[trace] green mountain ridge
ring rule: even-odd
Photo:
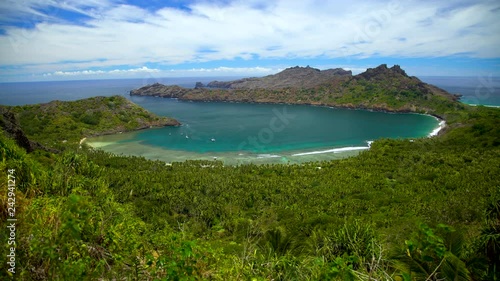
[[[51,147],[56,143],[56,147],[62,143],[68,142],[76,144],[83,138],[86,137],[144,129],[153,127],[170,126],[177,126],[181,124],[178,121],[172,118],[156,116],[121,96],[112,96],[110,97],[96,97],[75,101],[53,101],[48,103],[42,104],[7,107],[2,107],[2,111],[7,112],[11,112],[19,122],[24,132],[28,137],[41,143],[46,146]]]

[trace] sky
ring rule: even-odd
[[[319,69],[342,68],[358,73],[381,64],[399,65],[411,76],[500,76],[500,1],[462,0],[435,1],[431,0],[392,0],[388,1],[370,0],[347,1],[313,0],[286,0],[280,1],[264,0],[152,0],[148,1],[132,0],[0,0],[0,82],[163,77],[181,77],[262,76],[276,73],[288,67],[308,65]]]

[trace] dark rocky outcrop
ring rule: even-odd
[[[145,86],[139,89],[132,90],[129,95],[137,95],[158,96],[164,97],[175,98],[181,96],[193,90],[185,88],[175,85],[165,85],[157,83]]]
[[[369,68],[364,72],[359,74],[354,77],[356,79],[364,79],[369,81],[372,80],[378,80],[385,79],[388,77],[393,77],[397,76],[408,77],[405,71],[401,69],[399,65],[395,65],[391,68],[388,68],[386,64],[383,64],[375,68]]]
[[[46,147],[35,141],[29,139],[21,128],[16,118],[15,119],[15,114],[4,107],[0,107],[0,126],[5,134],[9,137],[15,140],[18,145],[23,148],[29,153],[38,150],[43,150],[55,153],[59,152],[58,150]]]

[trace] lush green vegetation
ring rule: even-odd
[[[54,101],[44,104],[29,105],[9,107],[15,114],[20,123],[23,130],[30,138],[34,139],[47,146],[61,148],[61,142],[68,142],[76,145],[84,137],[102,134],[117,133],[121,131],[128,131],[153,126],[178,125],[177,121],[171,118],[161,117],[152,114],[144,109],[121,96],[114,96],[110,97],[97,97],[70,102]]]
[[[432,139],[376,141],[369,150],[354,158],[301,165],[264,165],[224,166],[218,161],[189,161],[166,166],[163,162],[134,157],[116,156],[86,147],[69,146],[60,155],[38,151],[28,154],[5,136],[0,136],[1,173],[0,192],[2,222],[7,218],[7,169],[15,169],[17,222],[16,245],[16,277],[27,280],[104,279],[161,280],[499,280],[500,273],[500,110],[491,108],[469,107],[448,114],[449,128],[446,134]],[[40,141],[52,137],[49,130],[32,131],[20,118],[30,137]],[[1,231],[0,241],[7,241],[7,231]],[[2,257],[7,255],[7,244],[3,242]],[[80,116],[82,123],[94,122]],[[62,128],[58,134],[68,133]]]

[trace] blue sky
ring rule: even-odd
[[[275,73],[291,66],[309,66],[323,69],[340,67],[357,73],[384,63],[391,65],[398,64],[412,76],[500,76],[500,1],[488,1],[450,0],[446,1],[417,0],[394,0],[388,1],[366,0],[354,1],[285,0],[281,1],[243,0],[193,1],[179,0],[164,1],[116,0],[2,0],[0,4],[0,82],[22,81],[201,76],[261,76]]]

